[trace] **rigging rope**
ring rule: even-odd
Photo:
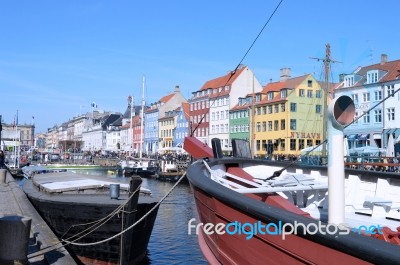
[[[231,79],[238,69],[258,39],[278,9],[283,1],[284,0],[280,0],[280,1],[268,19],[264,24],[262,28],[242,58],[233,71],[232,70],[228,79],[225,83],[223,87],[225,87]],[[202,123],[204,119],[209,112],[211,108],[214,105],[215,101],[212,101],[212,105],[211,104],[207,112],[203,114],[200,120],[197,124],[193,131],[191,131],[191,136],[193,136],[196,131],[201,123]],[[218,93],[217,97],[219,97],[223,90],[222,90]]]
[[[137,192],[141,191],[140,190],[141,185],[139,185],[137,189],[129,196],[125,202],[120,205],[108,215],[98,220],[91,222],[83,224],[79,224],[71,226],[61,237],[61,238],[60,242],[50,246],[48,246],[34,253],[32,253],[28,255],[28,259],[36,257],[44,254],[50,251],[56,250],[68,245],[70,244],[62,244],[63,242],[66,242],[76,237],[78,237],[71,242],[73,242],[83,238],[95,231],[107,222],[113,217],[121,211]],[[93,224],[93,225],[83,230],[76,234],[71,236],[67,239],[62,239],[68,232],[71,229],[75,227],[80,226],[91,225],[89,224]],[[82,236],[79,236],[87,231],[90,231],[85,234]],[[62,246],[58,246],[61,242]]]

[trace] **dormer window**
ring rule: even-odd
[[[286,98],[287,96],[287,91],[288,90],[284,89],[280,91],[280,98]]]
[[[367,82],[368,84],[377,83],[378,81],[378,71],[376,70],[371,70],[373,71],[368,71],[367,74]]]
[[[262,101],[261,100],[261,96],[262,95],[258,94],[256,96],[256,100],[255,98],[256,102]]]
[[[227,86],[229,85],[225,86],[225,91],[228,91],[229,90],[229,86]]]
[[[213,92],[213,94],[217,94],[217,89],[214,89]]]
[[[219,90],[220,93],[222,91],[222,87],[220,87]]]
[[[197,92],[197,97],[200,97],[200,92]]]
[[[354,76],[346,76],[344,79],[344,87],[350,87],[354,85]]]
[[[272,100],[273,98],[273,92],[268,92],[267,94],[267,98],[268,100]]]

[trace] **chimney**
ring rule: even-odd
[[[339,73],[339,82],[343,82],[344,81],[344,77],[347,75],[345,73],[341,73],[340,75]]]
[[[380,64],[383,65],[388,61],[387,54],[381,54],[381,60]]]
[[[176,85],[175,88],[175,92],[180,92],[180,90],[179,85]]]
[[[289,68],[281,68],[280,71],[280,81],[285,81],[291,77],[291,69]]]

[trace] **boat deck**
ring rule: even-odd
[[[120,205],[122,201],[127,199],[128,197],[127,191],[129,187],[129,179],[121,179],[106,180],[101,176],[96,176],[72,173],[74,172],[59,172],[35,175],[31,180],[27,180],[23,188],[25,192],[31,196],[40,197],[40,200],[56,201],[68,203],[107,205]],[[157,201],[149,195],[150,191],[141,187],[141,193],[148,194],[139,196],[139,203],[151,203]],[[119,199],[111,199],[109,188],[110,184],[120,184],[120,194]]]

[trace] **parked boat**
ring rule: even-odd
[[[159,180],[166,181],[171,181],[175,182],[179,180],[184,174],[186,170],[188,165],[188,161],[167,160],[161,160],[160,163],[161,163],[160,170],[157,175],[157,179]]]
[[[156,177],[159,170],[158,165],[158,160],[154,159],[143,157],[143,137],[144,133],[141,133],[140,136],[139,157],[137,158],[132,157],[128,157],[122,160],[118,163],[120,167],[120,173],[126,175],[124,176],[138,175],[145,178],[150,177]],[[143,77],[142,87],[142,91],[141,116],[140,120],[141,122],[140,127],[142,131],[144,127],[144,111],[145,103],[144,98],[145,78]],[[131,122],[132,124],[132,117]]]
[[[304,166],[273,161],[252,159],[248,142],[241,140],[232,140],[233,157],[223,157],[219,139],[213,139],[212,144],[213,149],[193,137],[186,137],[184,146],[187,152],[198,160],[188,167],[187,177],[192,188],[200,220],[197,221],[204,229],[195,230],[195,224],[191,221],[188,226],[189,234],[197,231],[200,248],[210,264],[376,264],[400,264],[400,174],[393,173],[344,169],[343,148],[343,126],[354,120],[354,105],[350,97],[342,96],[334,99],[329,108],[328,137],[328,166]]]
[[[157,214],[158,207],[154,208],[157,202],[149,195],[150,191],[146,189],[140,188],[140,195],[138,191],[142,180],[137,176],[132,177],[129,184],[115,179],[109,182],[98,176],[79,175],[68,171],[35,175],[24,183],[23,189],[32,203],[54,231],[72,251],[83,264],[111,264],[126,265],[137,264],[144,258]],[[140,218],[145,218],[136,225],[134,225]]]
[[[128,158],[119,162],[120,167],[119,171],[124,175],[127,176],[138,175],[144,178],[155,177],[157,176],[159,169],[158,165],[158,161],[156,159],[146,158]]]
[[[65,172],[68,170],[66,169],[61,169],[63,168],[57,169],[50,169],[44,166],[40,165],[30,165],[22,168],[23,177],[29,179],[33,177],[34,175],[39,174],[51,173],[58,172]]]

